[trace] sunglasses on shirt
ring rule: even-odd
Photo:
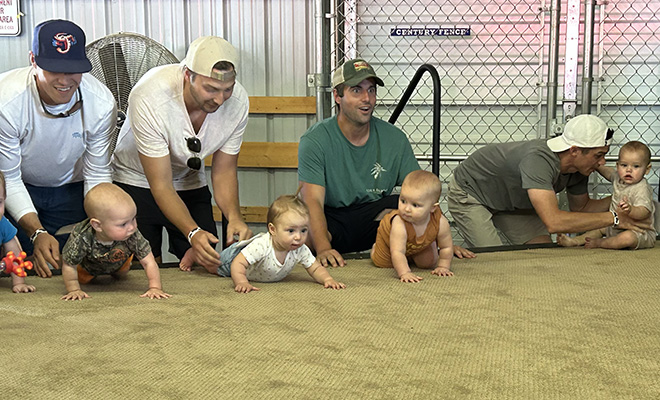
[[[50,113],[40,96],[40,101],[43,109],[45,113],[51,117],[56,118],[66,118],[76,113],[82,108],[83,102],[82,96],[80,88],[78,88],[77,91],[78,100],[74,104],[68,111],[62,113],[56,114]]]
[[[186,139],[187,148],[194,153],[200,153],[201,149],[201,141],[196,137],[191,137]],[[200,170],[202,165],[202,159],[196,155],[194,155],[187,160],[187,166],[192,169],[196,170]]]

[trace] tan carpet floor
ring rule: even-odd
[[[0,397],[28,399],[233,399],[238,398],[301,399],[660,399],[660,246],[650,250],[616,251],[554,248],[479,254],[475,260],[454,260],[455,277],[439,278],[421,270],[424,280],[417,284],[404,284],[395,279],[393,271],[377,269],[367,260],[350,260],[347,267],[330,272],[349,287],[341,292],[321,288],[300,267],[282,283],[260,284],[261,292],[236,295],[228,278],[214,277],[197,270],[187,274],[172,268],[161,269],[165,290],[175,296],[168,300],[140,299],[147,282],[142,270],[131,271],[127,281],[104,280],[84,287],[93,298],[77,302],[59,301],[64,289],[60,275],[50,279],[27,277],[37,288],[36,294],[11,294],[9,278],[0,278],[0,316],[2,323]]]

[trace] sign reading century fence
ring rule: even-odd
[[[20,0],[0,0],[0,36],[16,36],[20,34],[21,30],[20,17]]]
[[[470,36],[471,32],[469,27],[460,28],[456,27],[442,28],[444,27],[427,27],[419,28],[409,27],[403,28],[397,27],[390,29],[390,36],[460,36],[458,37]]]

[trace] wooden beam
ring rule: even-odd
[[[316,114],[316,98],[312,96],[297,96],[293,97],[279,96],[250,96],[249,98],[250,104],[249,113],[254,114],[305,114],[312,115]]]
[[[267,217],[268,207],[264,206],[241,206],[240,211],[246,223],[266,223]],[[217,206],[213,206],[213,213],[215,221],[222,221],[222,212]]]
[[[294,169],[298,167],[298,143],[294,142],[243,142],[238,158],[238,166],[241,168],[275,168]],[[212,156],[205,158],[205,166],[211,165]]]

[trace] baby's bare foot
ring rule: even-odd
[[[194,262],[193,256],[192,249],[188,249],[180,261],[179,266],[180,270],[188,272],[189,270],[190,272],[192,268],[191,268]]]
[[[602,238],[585,238],[585,248],[600,248],[601,246]]]
[[[574,238],[568,236],[564,234],[558,234],[557,237],[557,243],[559,246],[568,247],[572,247],[579,246],[579,242]]]

